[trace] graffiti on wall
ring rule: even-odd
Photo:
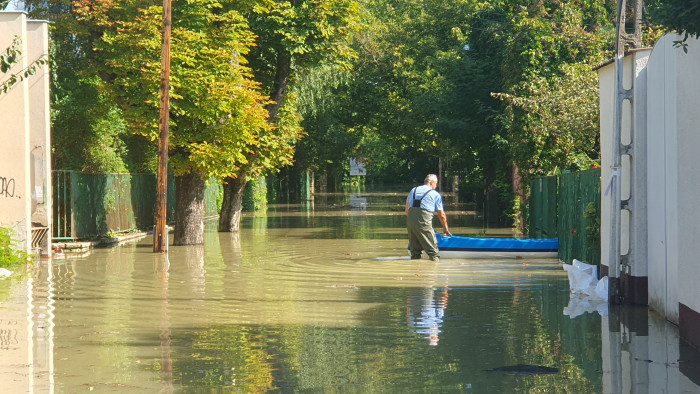
[[[14,178],[7,178],[0,176],[0,197],[9,198],[15,197],[20,198],[20,196],[15,194],[15,182]]]

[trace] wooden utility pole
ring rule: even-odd
[[[160,109],[159,132],[158,166],[157,181],[157,197],[155,217],[153,252],[161,252],[167,252],[168,248],[167,205],[167,184],[169,121],[169,100],[170,78],[170,56],[171,34],[171,0],[163,0],[162,54],[161,55],[161,86]]]

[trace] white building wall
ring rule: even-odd
[[[687,53],[678,47],[673,50],[676,59],[675,72],[668,70],[676,79],[676,101],[675,112],[678,137],[678,190],[677,194],[678,218],[678,292],[678,301],[696,312],[700,312],[700,251],[700,157],[699,153],[700,145],[700,40],[690,40]]]
[[[648,62],[648,105],[647,117],[648,129],[648,183],[647,188],[649,209],[647,214],[649,230],[647,249],[649,264],[649,305],[672,322],[678,324],[678,256],[680,248],[679,240],[678,181],[678,164],[677,158],[678,144],[676,132],[677,128],[677,102],[676,54],[671,42],[677,39],[672,35],[667,35],[657,42]]]
[[[700,211],[698,204],[700,194],[700,111],[697,104],[700,100],[700,39],[687,40],[687,51],[672,44],[682,38],[676,35],[668,35],[659,40],[651,54],[636,50],[625,58],[625,80],[634,77],[633,105],[623,108],[623,131],[622,144],[632,144],[631,157],[622,161],[622,195],[625,200],[629,192],[631,213],[628,217],[622,216],[621,226],[622,252],[626,250],[625,239],[629,240],[629,268],[616,273],[612,268],[609,253],[611,196],[601,197],[602,226],[601,231],[602,265],[611,268],[609,275],[612,279],[620,278],[620,284],[637,287],[631,294],[638,297],[642,294],[647,297],[647,303],[670,321],[679,324],[681,336],[696,346],[700,345],[700,264],[697,259],[700,254]],[[605,191],[611,175],[613,110],[614,106],[614,64],[600,68],[601,100],[601,146],[603,187]],[[628,296],[626,287],[621,295]]]
[[[26,80],[12,87],[9,92],[0,94],[0,226],[8,227],[14,230],[16,239],[21,243],[17,247],[29,252],[31,241],[31,204],[31,195],[29,178],[30,156],[27,147],[29,143],[29,86]],[[9,72],[11,74],[20,72],[26,68],[29,63],[28,56],[26,21],[26,14],[19,12],[0,12],[0,50],[4,50],[11,45],[15,36],[22,37],[22,56]],[[4,81],[8,75],[1,75],[0,79]]]

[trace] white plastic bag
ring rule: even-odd
[[[569,280],[571,295],[569,305],[564,308],[564,314],[573,318],[584,313],[596,311],[602,316],[607,315],[608,289],[608,277],[597,280],[597,266],[587,264],[575,259],[572,265],[564,264],[563,267],[567,272]]]
[[[592,265],[586,264],[578,260],[574,259],[572,265],[564,264],[563,267],[568,274],[571,292],[576,293],[582,293],[586,295],[591,295],[595,294],[595,288],[598,283],[597,274],[597,267]]]
[[[563,314],[568,316],[572,319],[585,313],[597,312],[601,316],[608,316],[608,305],[606,301],[596,296],[587,296],[580,294],[574,294],[572,293],[567,307],[564,307]]]

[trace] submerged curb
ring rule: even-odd
[[[115,244],[119,244],[128,241],[142,238],[150,234],[146,232],[139,232],[137,233],[132,233],[99,239],[94,241],[70,242],[56,242],[52,244],[56,248],[61,248],[64,253],[76,254],[89,253],[94,248],[110,246]]]

